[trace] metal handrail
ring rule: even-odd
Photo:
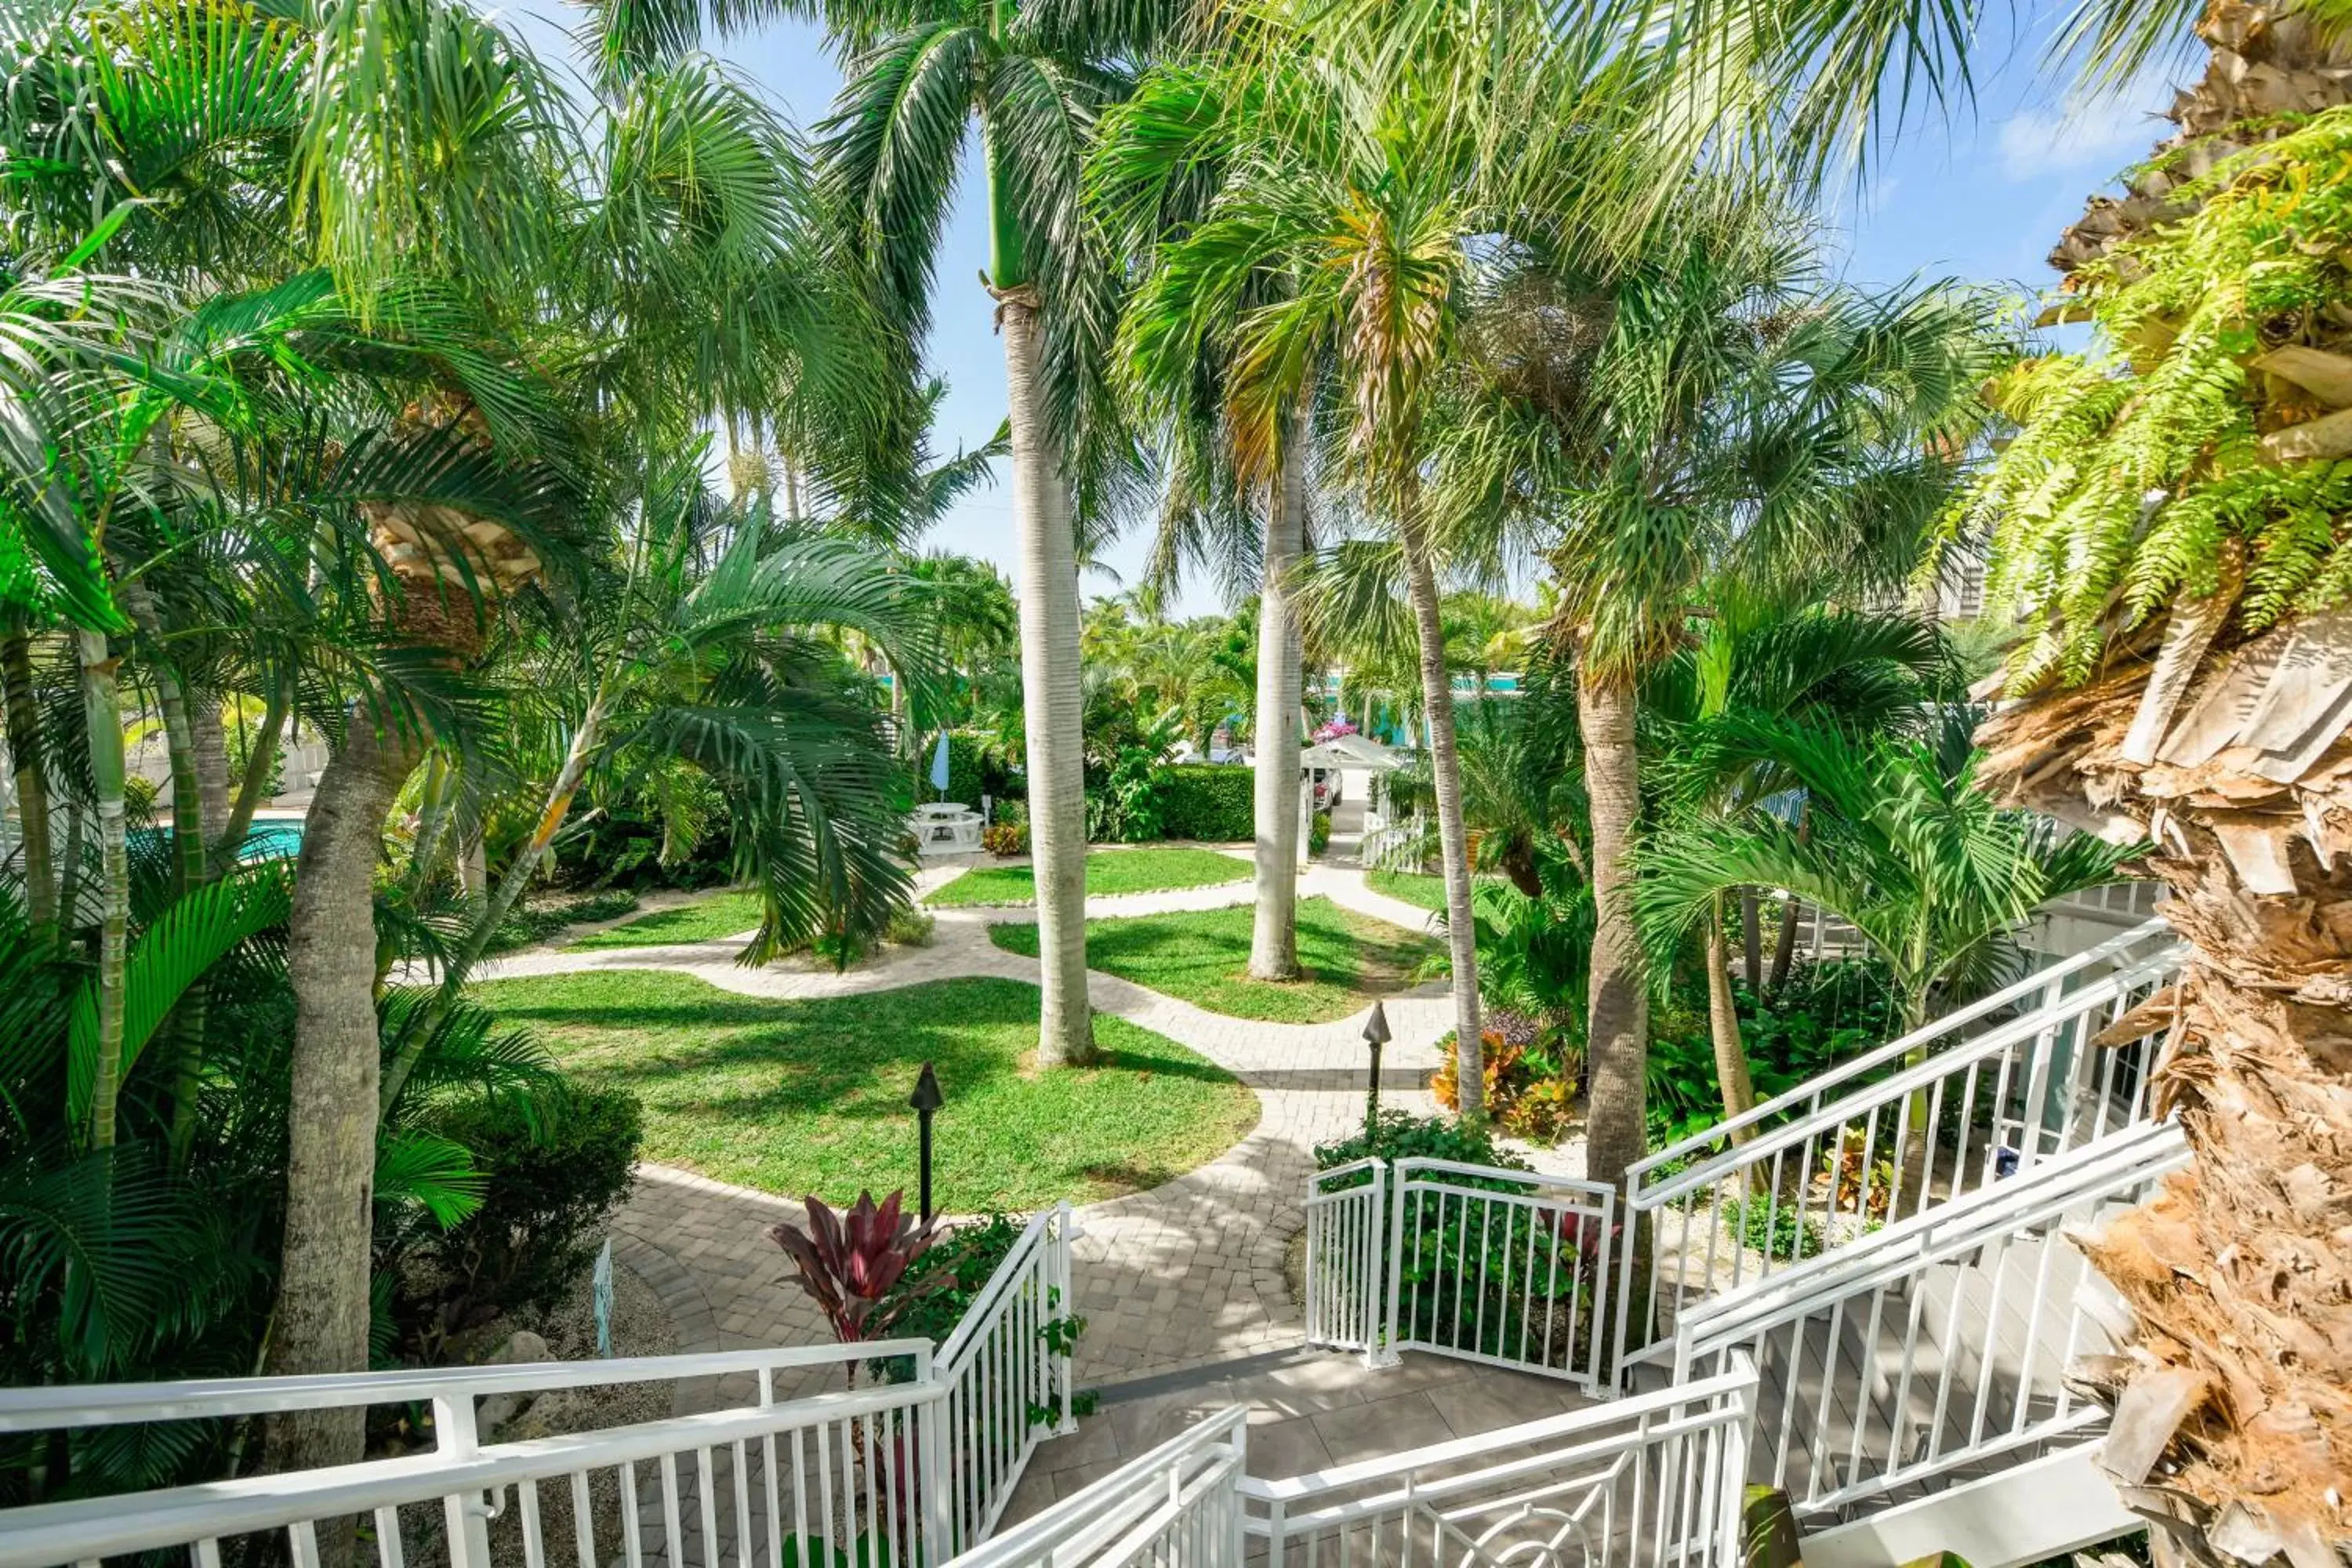
[[[1034,1256],[1045,1244],[1047,1228],[1056,1211],[1045,1209],[1032,1218],[1021,1237],[996,1267],[950,1334],[940,1345],[934,1360],[947,1376],[979,1339],[982,1329],[1002,1300],[1027,1268]]]
[[[2117,960],[2123,953],[2168,934],[2170,927],[2160,918],[2144,923],[2062,962],[2034,972],[2005,987],[1837,1066],[1795,1088],[1647,1155],[1626,1169],[1631,1205],[1642,1207],[1643,1178],[1663,1164],[1687,1157],[1691,1152],[1782,1112],[1800,1099],[1809,1099],[1817,1110],[1828,1091],[1950,1035],[1968,1025],[2042,992],[2087,969]],[[2131,964],[2135,969],[2187,950],[2185,944],[2175,944],[2159,954],[2147,954]]]
[[[589,1467],[601,1468],[929,1405],[945,1392],[934,1384],[907,1384],[814,1395],[784,1404],[695,1415],[630,1426],[478,1447],[461,1458],[439,1451],[298,1473],[253,1476],[136,1494],[34,1505],[0,1513],[0,1568],[41,1568],[62,1562],[89,1561],[428,1501],[561,1476]]]
[[[930,1355],[928,1340],[904,1339],[883,1342],[589,1361],[526,1363],[505,1365],[125,1384],[44,1385],[0,1389],[0,1433],[222,1417],[422,1401],[857,1363],[875,1357]]]
[[[1240,1485],[1246,1442],[1246,1407],[1229,1406],[1209,1415],[1077,1492],[955,1559],[957,1568],[1002,1568],[1026,1563],[1099,1562],[1135,1553],[1139,1541],[1148,1542],[1207,1497],[1221,1482]],[[1226,1564],[1238,1568],[1241,1555],[1238,1521],[1228,1521]],[[1100,1557],[1082,1555],[1091,1549],[1103,1552]]]
[[[1654,1207],[1721,1181],[1727,1173],[1780,1152],[1851,1118],[1860,1110],[1890,1103],[1948,1076],[1954,1064],[1996,1054],[2048,1028],[2047,1009],[2013,1019],[1900,1072],[1867,1083],[1862,1089],[1813,1110],[1646,1189],[1637,1191],[1628,1204],[1634,1210]],[[2066,995],[2059,1005],[2071,1013],[2084,1013],[2112,1001],[2170,965],[2174,955],[2168,952],[2151,956]],[[1701,1136],[1708,1142],[1721,1134],[1727,1124],[1719,1124]]]

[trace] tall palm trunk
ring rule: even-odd
[[[1044,382],[1044,328],[1034,288],[1019,285],[999,289],[999,321],[1005,345],[1015,522],[1023,570],[1020,601],[1026,763],[1041,964],[1040,1066],[1085,1062],[1093,1051],[1085,949],[1085,871],[1086,842],[1077,577],[1071,504],[1057,439],[1048,425]]]
[[[1255,779],[1255,907],[1249,973],[1259,980],[1288,980],[1298,976],[1296,918],[1299,846],[1301,629],[1288,576],[1303,551],[1305,534],[1307,415],[1303,406],[1287,420],[1278,473],[1267,503],[1264,541],[1255,724],[1257,762]]]
[[[320,777],[299,853],[289,919],[288,968],[297,1004],[291,1073],[285,1237],[277,1316],[268,1351],[268,1371],[280,1374],[352,1372],[368,1365],[373,1182],[378,1131],[379,1035],[373,984],[373,881],[387,812],[425,749],[413,731],[381,731],[363,710],[352,714],[345,737]],[[354,1461],[362,1456],[362,1411],[301,1412],[273,1418],[268,1435],[271,1468],[282,1471]]]
[[[90,1142],[94,1147],[110,1147],[116,1140],[116,1099],[120,1090],[128,912],[128,875],[125,823],[125,762],[117,680],[119,660],[110,654],[106,635],[83,629],[78,635],[86,726],[100,841],[102,916],[98,981],[98,1050],[91,1113]]]
[[[1456,733],[1436,582],[1418,519],[1408,503],[1400,521],[1410,599],[1416,623],[1419,663],[1438,812],[1456,1031],[1457,1097],[1462,1117],[1474,1122],[1485,1117],[1482,1039],[1468,849],[1463,813]]]
[[[1740,898],[1743,971],[1751,996],[1760,993],[1763,973],[1760,906],[1759,895],[1754,889],[1742,889]]]
[[[1755,1098],[1751,1076],[1740,1032],[1729,974],[1730,955],[1723,929],[1723,910],[1719,895],[1707,921],[1706,943],[1711,1039],[1727,1121],[1737,1118],[1754,1107]],[[1731,1133],[1734,1142],[1746,1142],[1752,1134],[1752,1129],[1741,1128]]]
[[[1638,758],[1635,739],[1636,700],[1631,682],[1601,679],[1580,658],[1579,669],[1579,704],[1592,833],[1591,868],[1597,916],[1590,962],[1588,1046],[1591,1079],[1586,1176],[1592,1181],[1622,1185],[1625,1170],[1644,1154],[1646,1139],[1647,988],[1643,963],[1633,921],[1631,853],[1639,808]]]
[[[247,835],[278,760],[289,705],[284,681],[275,679],[265,701],[265,713],[249,741],[246,762],[220,828],[214,839],[214,865],[216,872],[233,861]]]
[[[58,912],[57,870],[53,857],[49,799],[30,658],[30,633],[19,624],[12,624],[0,640],[0,693],[5,693],[5,721],[20,817],[20,840],[28,917],[37,932],[55,926]]]

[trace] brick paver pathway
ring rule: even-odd
[[[1075,1271],[1078,1310],[1089,1321],[1076,1357],[1082,1385],[1201,1366],[1298,1342],[1302,1329],[1283,1275],[1285,1247],[1304,1224],[1300,1205],[1315,1146],[1360,1124],[1367,1064],[1360,1014],[1329,1024],[1294,1026],[1228,1018],[1097,971],[1089,976],[1093,1005],[1181,1043],[1232,1071],[1259,1095],[1263,1115],[1252,1133],[1223,1156],[1158,1188],[1082,1207]],[[649,1165],[616,1221],[616,1255],[658,1289],[672,1310],[681,1352],[818,1342],[827,1334],[765,1231],[798,1205],[679,1171]],[[857,994],[971,974],[1035,981],[1035,963],[992,945],[985,926],[1026,916],[1021,909],[940,910],[931,946],[897,949],[851,973],[783,963],[747,970],[733,962],[740,939],[678,946],[516,953],[483,969],[482,979],[614,968],[657,968],[692,973],[729,992],[779,999]],[[1393,1038],[1383,1054],[1383,1102],[1423,1112],[1432,1108],[1423,1087],[1438,1060],[1434,1042],[1451,1025],[1450,1001],[1433,986],[1389,1001]],[[1367,890],[1358,870],[1318,865],[1301,876],[1301,896],[1326,896],[1346,907],[1418,930],[1428,923],[1424,910]],[[1089,918],[1215,907],[1249,900],[1248,882],[1228,886],[1090,899]],[[919,877],[919,892],[942,884],[962,867],[929,865]],[[701,1406],[710,1391],[681,1389],[681,1405]]]

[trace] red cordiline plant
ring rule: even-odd
[[[802,1288],[817,1302],[840,1342],[854,1343],[886,1335],[890,1324],[927,1289],[919,1286],[893,1295],[893,1289],[936,1237],[932,1221],[919,1221],[903,1212],[903,1192],[894,1192],[878,1205],[867,1190],[841,1215],[813,1194],[804,1198],[809,1221],[805,1231],[787,1220],[770,1228],[769,1237],[794,1260]]]

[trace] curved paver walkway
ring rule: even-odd
[[[1076,1356],[1080,1382],[1091,1384],[1198,1366],[1298,1342],[1302,1328],[1284,1278],[1284,1250],[1304,1223],[1299,1205],[1316,1145],[1360,1125],[1367,1065],[1362,1012],[1329,1024],[1284,1025],[1226,1017],[1101,972],[1089,972],[1093,1006],[1178,1041],[1232,1071],[1258,1094],[1263,1112],[1254,1131],[1221,1157],[1163,1185],[1080,1208],[1075,1284],[1078,1310],[1088,1321]],[[620,1256],[671,1303],[682,1352],[819,1342],[827,1333],[765,1231],[797,1204],[683,1172],[648,1164],[616,1221]],[[1027,916],[1023,907],[940,909],[929,947],[893,949],[857,971],[736,964],[740,941],[584,952],[531,950],[484,966],[483,980],[612,968],[686,972],[737,994],[781,999],[843,995],[978,974],[1035,982],[1036,963],[992,945],[986,926]],[[1451,1003],[1435,986],[1390,1000],[1392,1040],[1383,1054],[1383,1103],[1424,1112],[1432,1107],[1423,1086],[1439,1060],[1434,1043],[1451,1026]],[[1420,908],[1369,891],[1356,869],[1318,865],[1301,875],[1300,892],[1420,931],[1430,920]],[[1215,907],[1249,901],[1249,882],[1088,900],[1089,919]],[[964,869],[963,864],[926,867],[917,889],[926,893]],[[681,1407],[702,1405],[710,1391],[681,1389]]]

